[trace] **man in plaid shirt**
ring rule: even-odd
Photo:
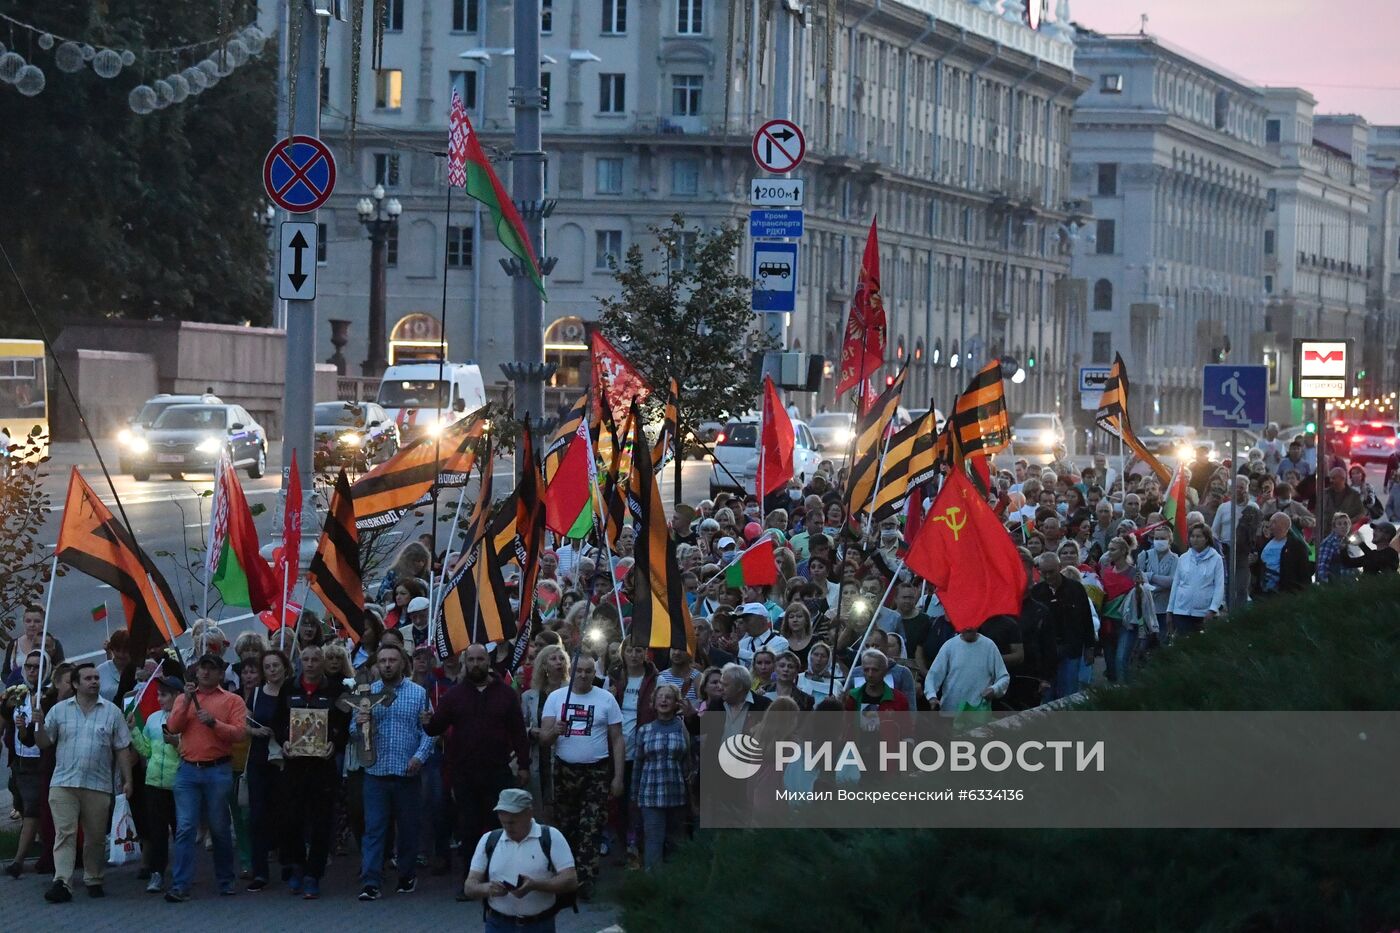
[[[405,677],[410,661],[401,646],[381,647],[377,656],[380,678],[370,686],[371,696],[388,690],[394,693],[393,703],[377,703],[368,710],[357,711],[351,725],[352,741],[360,741],[364,725],[372,723],[371,733],[376,761],[365,769],[364,791],[365,833],[362,850],[360,901],[371,901],[379,899],[385,840],[391,818],[397,826],[398,894],[415,892],[419,826],[420,773],[431,752],[431,738],[422,730],[431,713],[426,690]]]

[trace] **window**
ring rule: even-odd
[[[402,71],[397,69],[383,69],[375,71],[375,109],[386,109],[397,110],[402,108]]]
[[[1278,143],[1281,139],[1281,121],[1277,119],[1270,119],[1266,121],[1265,136],[1266,143]]]
[[[1096,193],[1100,196],[1117,196],[1118,163],[1099,163],[1097,169],[1097,182]]]
[[[1276,210],[1277,206],[1277,194],[1276,189],[1268,189],[1266,197],[1267,210],[1271,212]]]
[[[327,223],[317,223],[317,236],[316,259],[317,265],[323,266],[327,264],[328,258],[328,245],[327,241],[328,227]]]
[[[622,257],[622,230],[599,230],[596,234],[596,244],[595,269],[609,269],[612,261],[620,261]]]
[[[1275,252],[1275,230],[1264,230],[1263,249],[1265,255],[1273,255]]]
[[[673,98],[672,103],[672,115],[677,116],[698,116],[700,112],[703,75],[675,75],[672,79]]]
[[[621,34],[626,32],[626,0],[602,0],[602,34]]]
[[[1114,73],[1102,74],[1100,81],[1100,91],[1105,94],[1118,94],[1122,93],[1124,85],[1123,75]]]
[[[465,226],[452,226],[448,228],[447,253],[448,268],[471,269],[473,260],[473,228]]]
[[[383,12],[383,24],[386,31],[391,32],[399,32],[403,31],[404,11],[404,0],[385,0]]]
[[[683,35],[700,35],[703,30],[703,0],[676,0],[677,6],[677,33]]]
[[[457,33],[466,32],[474,33],[478,31],[479,25],[479,0],[452,0],[452,31]]]
[[[320,82],[320,103],[323,109],[329,104],[330,94],[330,68],[326,66],[321,67]]]
[[[1099,219],[1096,224],[1095,253],[1102,255],[1115,253],[1115,239],[1116,225],[1114,220]]]
[[[700,168],[699,160],[691,159],[676,159],[672,164],[672,193],[676,195],[698,195]]]
[[[600,74],[599,79],[600,84],[599,113],[623,113],[625,109],[625,74]]]
[[[451,87],[461,89],[464,107],[470,111],[474,111],[477,107],[478,79],[478,72],[474,70],[450,72]]]
[[[1094,285],[1093,300],[1093,309],[1097,311],[1111,311],[1113,300],[1113,285],[1108,279],[1098,279]]]
[[[374,183],[390,188],[399,186],[400,170],[400,162],[398,153],[382,153],[374,153]]]
[[[394,224],[389,227],[386,238],[387,254],[387,267],[396,267],[398,260],[398,224]]]
[[[1264,275],[1264,290],[1266,294],[1272,294],[1274,290],[1274,276],[1270,275]]]
[[[695,255],[698,242],[698,233],[694,231],[682,232],[677,240],[676,255],[672,261],[673,271],[682,268],[688,271],[693,271],[696,267]]]
[[[541,34],[546,35],[552,34],[553,14],[553,0],[541,0]]]
[[[623,160],[619,157],[611,157],[597,159],[597,169],[596,186],[598,193],[621,194],[622,188]]]
[[[547,71],[542,71],[540,75],[540,84],[542,95],[541,109],[545,112],[550,111],[550,102],[552,86],[552,74]]]
[[[1107,363],[1111,361],[1112,353],[1112,333],[1097,331],[1092,333],[1092,355],[1094,363]]]

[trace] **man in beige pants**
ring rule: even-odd
[[[114,765],[121,767],[123,793],[130,797],[133,787],[129,729],[118,707],[100,696],[101,677],[95,665],[83,662],[73,670],[74,696],[57,704],[46,714],[35,708],[36,739],[41,748],[55,748],[55,769],[50,783],[49,802],[55,829],[54,848],[55,880],[44,896],[51,904],[71,901],[70,879],[75,869],[77,832],[80,824],[84,835],[84,881],[89,897],[104,897],[103,881],[106,860],[105,841],[111,809]]]

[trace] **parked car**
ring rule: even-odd
[[[152,473],[166,473],[179,480],[185,472],[213,473],[225,451],[235,467],[246,469],[249,478],[261,478],[267,470],[267,439],[265,431],[242,406],[228,404],[182,404],[168,406],[130,447],[131,475],[138,481],[147,481]]]
[[[1189,460],[1194,458],[1197,439],[1197,430],[1189,425],[1177,424],[1151,425],[1138,435],[1143,447],[1155,456],[1174,456]]]
[[[825,412],[814,415],[808,424],[814,440],[819,445],[821,450],[829,453],[841,453],[846,451],[854,436],[856,416],[849,412]]]
[[[342,465],[364,469],[388,459],[399,449],[400,440],[397,426],[380,404],[372,402],[327,402],[316,404],[314,410],[314,435],[315,469],[320,470]]]
[[[223,404],[218,396],[210,394],[190,395],[182,395],[162,393],[147,400],[136,415],[127,421],[127,425],[117,433],[119,449],[119,471],[128,474],[132,473],[132,457],[133,445],[166,409],[174,405],[185,404]]]
[[[1065,432],[1060,416],[1056,413],[1027,413],[1018,417],[1012,427],[1012,446],[1017,454],[1051,454],[1056,446],[1065,443]]]
[[[1388,463],[1400,453],[1400,446],[1397,442],[1397,430],[1395,422],[1371,421],[1363,421],[1354,425],[1349,436],[1349,460],[1354,463],[1377,462],[1384,462]]]
[[[715,457],[709,486],[712,499],[721,489],[746,493],[754,491],[759,463],[759,421],[755,416],[744,420],[729,422],[720,433],[715,448]],[[804,485],[815,472],[822,456],[818,451],[810,429],[804,421],[794,420],[794,477]]]

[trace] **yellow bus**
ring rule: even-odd
[[[25,439],[36,426],[40,428],[43,442],[36,455],[48,454],[49,420],[46,355],[44,344],[41,340],[0,339],[0,454],[6,456],[12,446],[18,456],[25,448]]]

